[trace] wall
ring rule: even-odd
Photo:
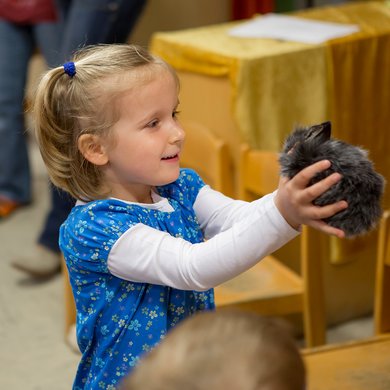
[[[230,0],[148,0],[144,11],[141,17],[129,39],[130,42],[147,46],[153,33],[159,31],[170,31],[226,22],[230,20],[231,11],[230,10]]]

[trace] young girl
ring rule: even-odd
[[[34,109],[37,136],[42,155],[54,184],[67,191],[78,201],[60,231],[60,247],[64,254],[77,307],[77,337],[82,356],[73,389],[114,389],[137,363],[140,357],[163,339],[169,329],[195,312],[214,309],[213,287],[241,273],[297,235],[300,225],[304,223],[328,233],[343,237],[343,232],[320,221],[347,207],[344,201],[323,207],[313,206],[312,201],[341,178],[335,174],[307,188],[310,178],[316,173],[329,167],[329,161],[319,162],[307,168],[291,180],[282,179],[276,192],[251,203],[232,200],[206,186],[194,171],[179,168],[179,158],[185,135],[177,118],[179,84],[174,71],[165,63],[139,47],[130,45],[101,45],[84,49],[75,56],[74,61],[49,71],[42,80],[37,91]]]

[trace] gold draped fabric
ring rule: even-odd
[[[318,10],[312,10],[300,13],[299,16],[320,20],[360,25],[360,32],[327,43],[330,115],[334,136],[353,144],[360,145],[367,149],[378,171],[382,173],[390,183],[390,7],[384,3],[376,2],[343,5],[339,7],[325,7]],[[390,208],[390,192],[387,188],[384,201],[385,207]]]

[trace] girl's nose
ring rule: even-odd
[[[184,141],[185,137],[185,132],[179,122],[175,122],[175,123],[172,128],[171,143],[181,143]]]

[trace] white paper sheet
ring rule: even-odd
[[[352,34],[360,30],[357,25],[335,23],[318,21],[278,14],[269,13],[259,17],[255,17],[253,20],[240,24],[229,30],[228,34],[231,36],[245,38],[267,38],[303,42],[303,43],[316,44],[322,43],[328,40]]]

